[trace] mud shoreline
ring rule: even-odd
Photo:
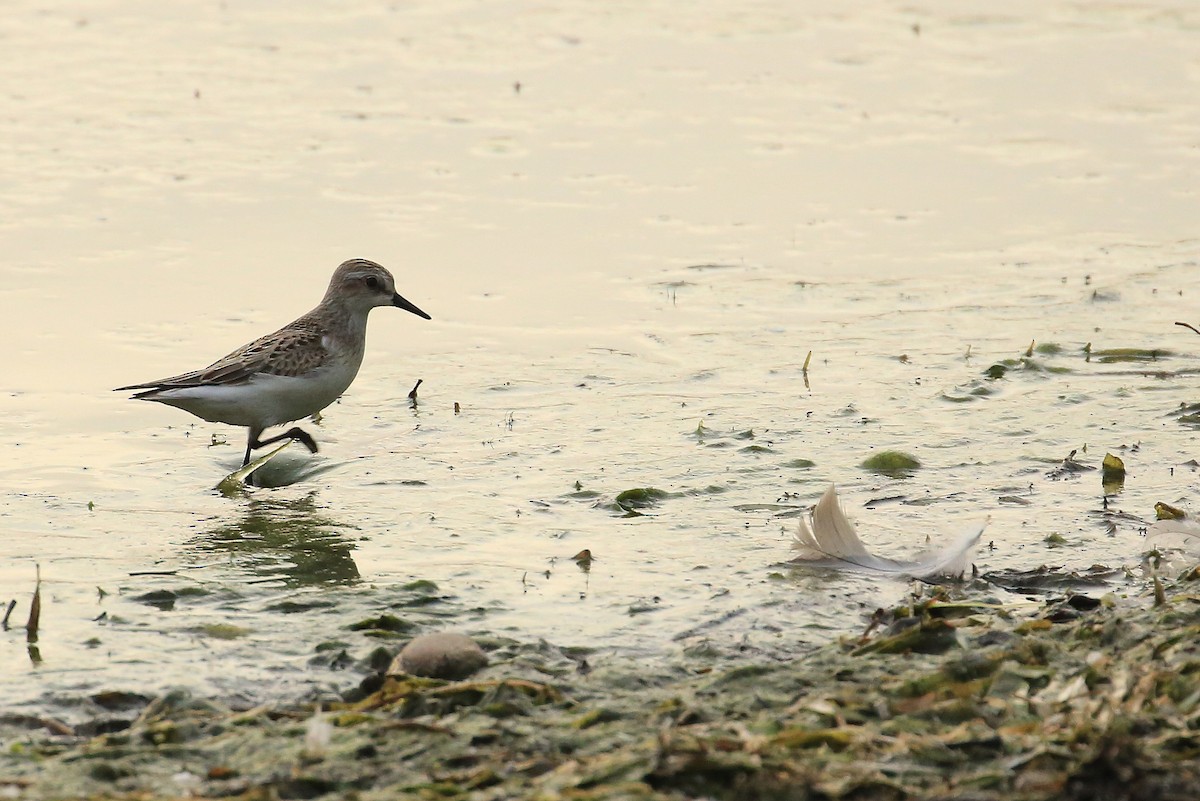
[[[480,638],[492,664],[467,680],[453,682],[376,673],[316,710],[312,699],[236,710],[181,690],[132,707],[97,725],[106,731],[85,737],[28,728],[37,722],[8,719],[0,772],[0,792],[13,799],[222,797],[226,798],[633,799],[902,799],[1196,798],[1200,792],[1200,569],[1165,582],[1157,600],[1153,582],[1138,580],[1137,590],[1121,596],[1064,594],[1016,609],[987,599],[976,582],[962,588],[917,588],[912,604],[878,612],[864,633],[792,658],[782,654],[733,660],[699,644],[663,662],[647,663],[536,644]],[[382,666],[391,647],[367,657]]]

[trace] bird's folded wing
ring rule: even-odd
[[[321,365],[328,356],[319,330],[301,325],[303,318],[288,326],[293,330],[283,329],[258,339],[229,354],[203,369],[145,383],[120,387],[115,391],[138,390],[159,390],[208,386],[232,385],[242,383],[261,371],[286,376],[301,375]]]

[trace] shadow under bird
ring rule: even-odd
[[[366,324],[370,310],[380,306],[395,306],[429,320],[430,316],[396,292],[394,278],[385,267],[365,259],[350,259],[336,269],[320,305],[293,322],[238,349],[204,369],[144,383],[121,387],[114,391],[139,390],[132,398],[175,406],[205,420],[247,427],[249,432],[243,467],[248,464],[253,450],[287,439],[298,440],[316,454],[317,444],[309,434],[296,426],[277,436],[259,440],[266,428],[305,418],[325,408],[343,394],[355,378],[364,356]]]

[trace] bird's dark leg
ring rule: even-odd
[[[249,448],[256,449],[287,439],[295,440],[301,442],[312,453],[318,452],[318,446],[314,440],[308,433],[297,427],[293,427],[282,434],[263,440],[258,440],[256,435],[262,432],[252,432],[252,437],[249,443]]]
[[[258,439],[262,432],[261,428],[256,429],[250,428],[249,433],[247,447],[243,463],[243,468],[250,462],[252,451],[285,439],[299,440],[312,453],[316,453],[318,449],[317,444],[308,433],[297,427],[293,427],[282,434],[263,440]],[[255,482],[255,473],[250,473],[244,481],[253,486]]]
[[[249,431],[248,440],[242,467],[244,467],[250,462],[252,450],[257,447],[261,447],[261,443],[257,443],[257,438],[262,432],[261,428],[257,429],[251,428]]]

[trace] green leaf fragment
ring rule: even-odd
[[[918,459],[910,454],[889,450],[872,455],[862,462],[861,467],[869,471],[890,475],[905,473],[921,468],[921,464]]]
[[[225,497],[233,497],[245,493],[245,479],[252,473],[274,458],[291,444],[294,440],[286,440],[275,448],[225,477],[216,487]]]
[[[1126,471],[1123,461],[1119,457],[1107,452],[1102,462],[1102,480],[1105,484],[1121,482],[1125,479]]]

